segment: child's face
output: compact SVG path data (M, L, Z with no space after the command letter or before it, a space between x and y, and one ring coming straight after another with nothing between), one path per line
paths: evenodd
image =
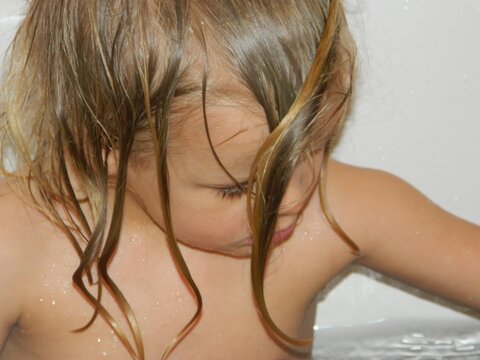
M217 162L209 145L203 121L203 116L201 110L181 120L181 123L173 126L168 152L171 209L173 225L176 237L180 242L193 247L236 256L247 256L252 252L248 240L250 234L247 216L247 207L246 196L239 191ZM247 182L253 160L260 146L268 135L268 129L263 113L246 110L246 105L218 105L207 106L207 117L211 139L218 156L228 171L241 183ZM295 169L282 202L276 230L281 230L296 222L306 201L311 195L317 183L322 153L318 153L314 158L314 166L309 162L299 163ZM158 190L154 180L156 175L153 168L137 178L137 190L150 213L164 229L164 223L160 208Z

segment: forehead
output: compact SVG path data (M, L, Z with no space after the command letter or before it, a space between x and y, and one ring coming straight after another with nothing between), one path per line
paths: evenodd
M211 142L221 161L229 168L236 168L247 171L258 149L268 134L268 128L263 109L247 95L238 93L230 89L224 93L216 92L214 96L210 96L205 108L206 122L204 116L201 100L201 95L191 98L188 103L179 104L175 107L171 117L171 135L169 139L169 153L175 156L181 156L185 164L196 162L195 167L200 163L210 168L218 166L211 149L207 134L207 125Z
M268 133L268 127L264 116L250 109L245 105L226 103L219 103L206 106L204 114L203 109L194 108L182 114L178 114L173 125L171 125L172 132L169 141L169 147L172 151L179 150L186 146L194 146L199 150L210 150L210 146L207 135L207 128L213 146L216 150L222 148L254 142L257 143L262 141Z

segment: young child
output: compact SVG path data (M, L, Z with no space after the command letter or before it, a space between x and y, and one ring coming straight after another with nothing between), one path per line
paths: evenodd
M238 1L186 0L46 1L32 0L10 48L1 90L1 149L3 180L0 191L0 359L309 359L312 331L310 314L317 294L334 275L352 263L361 264L473 309L480 310L480 286L476 285L480 266L480 227L447 213L401 179L385 172L342 164L329 157L341 133L353 90L355 50L339 0Z

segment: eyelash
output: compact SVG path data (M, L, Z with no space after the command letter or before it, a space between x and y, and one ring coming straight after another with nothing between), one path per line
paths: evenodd
M244 188L241 188L237 186L232 186L228 187L220 188L217 189L217 194L223 199L233 200L241 198L241 197L247 193L246 188L248 184L249 183L240 183L240 185Z
M217 189L217 193L223 198L221 199L226 199L233 200L241 198L246 192L245 190L237 186L231 186L233 187L228 187Z

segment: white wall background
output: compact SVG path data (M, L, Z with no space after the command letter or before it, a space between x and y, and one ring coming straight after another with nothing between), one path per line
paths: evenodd
M359 47L359 72L356 103L342 140L333 157L341 161L361 166L384 169L402 177L423 192L435 202L449 211L480 225L480 46L480 0L397 0L393 1L369 0L347 0L347 14ZM322 301L318 304L316 323L317 335L330 328L379 323L396 318L426 318L459 319L466 316L441 304L419 298L424 296L398 284L388 285L389 281L375 273L361 269L335 279L319 297ZM20 19L24 0L0 0L0 52L2 56Z
M348 18L359 48L359 79L356 102L341 143L332 156L338 160L355 165L383 169L402 177L443 208L476 224L480 224L480 0L398 0L392 1L370 0L347 0L346 5ZM328 334L331 329L379 323L394 319L419 319L432 318L459 321L469 320L461 312L452 310L443 302L384 278L378 274L358 267L353 273L347 272L336 278L319 297L316 320L317 338Z
M22 17L25 0L0 0L0 59L3 59L4 53L12 38L17 26Z

